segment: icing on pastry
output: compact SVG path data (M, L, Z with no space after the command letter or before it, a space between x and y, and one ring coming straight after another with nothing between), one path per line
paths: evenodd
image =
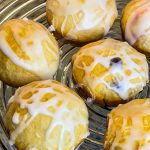
M110 113L108 118L109 120L108 129L106 138L105 142L105 146L109 145L110 143L110 147L109 150L113 150L117 148L118 147L120 147L120 149L133 150L138 150L136 149L145 150L149 150L150 144L150 135L149 131L150 127L149 121L150 123L150 99L142 99L140 100L134 100L124 105L121 105L119 106ZM113 140L113 141L111 140L112 138Z
M33 147L33 148L28 149L30 150L39 150L37 148Z
M118 42L110 39L106 39L103 43L97 44L97 45L85 48L83 47L76 55L75 59L73 63L73 69L78 68L84 70L85 75L84 75L82 83L88 85L89 85L89 89L96 87L98 84L103 83L108 89L112 90L118 94L123 100L128 100L129 94L129 90L132 89L137 88L135 87L140 86L142 90L148 80L148 75L147 71L148 69L148 65L146 61L145 55L142 54L138 52L129 46L126 42L121 44L121 42ZM107 70L102 74L98 75L94 75L92 83L88 84L88 79L91 78L91 74L95 67L95 66L99 64ZM80 61L84 56L91 57L93 61L90 65L86 65L84 62L82 63L83 67L78 65ZM106 80L106 78L110 75L111 75L115 77L115 81L111 86ZM115 75L119 74L120 78Z
M1 26L0 33L0 50L15 64L23 68L33 72L39 76L43 79L47 78L52 77L56 70L58 64L59 56L58 48L57 44L53 42L54 38L52 41L52 35L50 35L44 26L40 25L40 24L27 19L23 19L23 20L19 19L15 19L5 23ZM51 65L48 61L46 57L47 54L45 54L44 49L46 49L51 60Z
M11 143L15 143L15 141L18 135L23 132L23 131L33 120L37 115L41 114L46 115L52 117L52 121L45 135L45 142L49 137L52 131L55 127L59 125L63 127L62 128L60 137L59 148L57 149L61 150L62 149L62 145L64 133L66 130L71 135L72 143L75 144L75 135L74 131L76 126L80 124L81 124L86 127L88 126L88 119L79 113L82 113L87 116L87 109L83 101L73 92L68 88L62 85L55 81L48 80L46 81L38 82L34 82L21 88L17 90L13 98L13 104L14 102L18 104L19 104L21 109L27 109L31 117L29 117L26 113L23 117L23 120L18 124L18 119L19 115L20 114L15 112L13 116L12 121L15 125L17 123L18 125L16 129L11 133L10 139ZM79 107L77 107L70 110L69 105L72 100L76 103L81 103L78 105L74 105ZM89 132L85 133L87 134L81 136L81 138L86 138L89 134ZM67 117L64 116L66 115Z
M134 11L131 15L127 21L126 27L125 30L125 37L130 44L133 45L141 36L146 35L150 35L150 8L149 10L150 6L150 1L148 0L148 1Z
M115 12L114 13L114 8L116 8L116 6L114 6L115 2L114 3L112 7L113 9L108 8L108 0L102 0L104 1L96 0L91 0L93 1L85 0L74 0L68 1L70 0L61 1L63 0L52 1L50 0L49 3L50 3L48 7L52 12L54 17L52 21L53 26L55 26L56 23L57 25L57 19L56 21L57 16L64 16L65 18L61 26L61 33L64 33L65 26L69 18L67 17L71 17L73 20L73 24L75 25L75 29L70 29L70 31L66 34L68 35L72 35L72 33L84 30L87 30L92 28L96 26L97 26L100 22L105 30L105 34L107 33L110 28L110 22L113 15L117 16L117 8ZM77 17L76 15L77 13Z

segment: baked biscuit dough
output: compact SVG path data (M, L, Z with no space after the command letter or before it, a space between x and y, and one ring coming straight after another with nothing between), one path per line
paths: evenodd
M89 135L88 128L88 112L83 100L75 93L70 89L64 85L56 81L52 80L48 80L44 81L36 81L22 87L17 90L14 96L10 99L7 111L5 118L5 123L8 130L10 134L10 143L15 145L19 150L32 150L30 149L39 150L72 150L82 142L84 138L85 138Z
M124 34L125 39L126 39L129 43L130 44L143 53L147 54L148 58L150 55L150 19L150 1L148 0L131 0L127 5L124 10L123 12L122 21L121 19L122 26L122 30Z
M150 146L150 99L138 99L130 102L126 104L120 105L116 108L112 110L108 116L108 128L106 134L104 146L104 150L149 150Z
M99 39L100 38L107 34L117 16L117 11L116 4L115 0L47 0L46 9L48 21L51 23L56 30L58 32L66 38L70 40L81 42L86 42Z
M7 21L1 25L0 26L0 79L6 83L12 86L18 87L26 84L35 80L40 80L52 78L56 71L58 67L59 61L59 50L58 45L55 39L51 34L42 24L26 19L12 19L14 20Z
M86 90L88 94L92 96L99 105L103 106L105 105L114 106L120 103L124 103L128 100L133 98L141 91L148 81L148 66L145 55L138 52L128 44L126 42L122 42L112 39L104 39L106 40L101 40L87 45L81 48L72 58L73 68L72 67L73 76L77 84L79 84L82 88Z

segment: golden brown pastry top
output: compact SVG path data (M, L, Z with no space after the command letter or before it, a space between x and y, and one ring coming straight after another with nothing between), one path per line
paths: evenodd
M138 85L142 91L143 87L144 86L145 86L149 79L148 78L148 66L145 55L142 54L138 52L134 49L127 43L126 42L122 42L112 39L104 39L106 40L101 40L94 43L89 44L81 48L73 57L73 72L75 69L79 69L83 71L83 79L78 83L82 85L88 86L88 88L92 90L94 88L99 84L102 83L109 89L115 92L124 100L128 100L129 96L129 90L132 89L136 88ZM113 83L108 82L113 79Z
M116 108L112 110L108 117L109 124L108 125L108 131L106 136L105 145L105 149L109 150L113 150L116 148L115 147L122 150L148 150L150 146L150 131L149 133L150 127L150 99L136 99L138 100L134 100L126 104L122 105L120 105Z
M66 34L72 36L74 36L71 34L77 33L75 32L87 30L93 28L99 24L102 24L103 29L105 30L105 34L107 33L110 28L111 20L111 19L114 15L116 18L117 14L116 4L114 0L91 0L93 1L85 0L60 0L48 0L47 3L47 10L51 10L50 11L52 14L52 23L56 28L60 26L61 26L61 32L64 33L66 32L63 30L71 30ZM58 24L57 17L61 17L59 16L66 17L61 25ZM66 23L70 24L70 29L65 29L66 25ZM60 18L58 19L62 19L64 18ZM74 26L75 24L75 28Z
M150 8L150 1L148 0L132 0L125 8L123 13L122 24L123 22L122 26L125 33L125 37L128 42L132 45L142 36L145 35L150 35Z

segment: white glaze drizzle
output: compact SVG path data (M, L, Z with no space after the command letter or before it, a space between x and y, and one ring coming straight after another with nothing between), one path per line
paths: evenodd
M16 111L15 114L13 116L12 121L14 124L18 124L19 122L19 115Z
M145 35L150 35L150 8L149 10L150 6L150 1L148 0L147 3L146 3L135 10L129 17L127 21L127 23L125 29L125 37L128 42L132 45L142 36Z
M141 90L142 90L148 80L148 65L146 61L145 55L142 54L132 49L131 48L127 43L119 42L113 41L115 40L106 39L102 44L98 45L88 48L83 49L80 55L77 55L77 56L74 62L73 67L77 67L84 70L85 71L85 75L83 81L88 87L89 89L93 89L95 87L100 83L103 83L107 88L112 90L118 94L123 100L128 100L129 95L128 91L130 88L133 89L137 87L137 86L141 86ZM91 72L97 64L100 64L109 70L106 73L100 77L94 77L93 82L89 84L88 82L88 78L89 78ZM118 81L120 88L117 88L115 85L114 87L109 85L104 79L107 75L112 74L114 77L116 73L118 73L123 77L122 81L117 78L115 79ZM84 66L83 68L78 66L78 63L83 56L88 56L92 57L94 61L93 62L90 66L85 66L87 65L83 64ZM110 65L111 59L115 58L118 57L122 59L123 63L123 65L118 65L110 67ZM110 56L104 57L96 52L104 51L104 52L111 48L110 52L116 52L115 56ZM134 62L133 62L132 58L136 58L141 60L142 66L138 65ZM140 78L140 82L134 84L129 81L137 77ZM129 76L126 75L124 71L129 69L132 71L132 74ZM128 55L125 51L130 51L134 53L132 55ZM143 81L142 77L144 77L146 81ZM135 70L136 69L140 71L140 73ZM120 47L119 50L117 50L117 47Z
M48 139L49 141L49 137L52 131L55 127L60 125L62 127L59 144L59 149L57 150L62 150L62 144L64 136L64 132L68 132L70 134L72 141L73 146L74 146L72 150L75 148L75 139L74 130L77 125L82 124L86 129L88 126L88 118L83 118L83 116L79 115L77 115L78 112L82 110L87 116L88 114L87 109L83 101L78 97L70 92L66 87L64 87L60 84L52 83L52 81L48 80L46 81L37 82L37 86L33 87L29 85L27 85L21 88L15 93L13 102L19 103L21 109L22 108L26 108L31 116L32 117L28 120L27 121L27 116L25 114L23 121L21 121L17 128L12 132L11 137L11 143L15 143L15 141L18 135L23 132L24 129L30 125L30 124L38 114L48 115L49 116L53 117L52 121L46 133L45 142L45 144ZM41 102L40 100L45 93L49 93L56 94L56 96L52 97L52 98L45 102ZM35 91L39 91L38 92L34 94L31 98L24 100L22 98L23 95L29 91L31 92ZM75 101L75 103L80 103L75 105L77 107L70 110L67 105L71 102L69 101ZM47 109L51 106L55 109L56 109L56 112L52 113ZM51 87L45 88L47 87L40 88L36 87L39 85L51 85ZM63 104L59 107L58 108L57 103L61 100L62 100ZM89 134L89 132L86 133L86 134L79 138L86 138ZM59 91L54 90L55 88L60 89L64 92L62 93L57 92ZM16 113L14 113L13 117L14 118L16 118ZM28 101L32 101L32 104L28 104ZM17 122L13 119L12 119L12 122L14 123ZM67 115L67 118L64 118L64 115Z
M70 31L66 35L71 37L76 35L73 33L75 33L79 31L86 30L93 28L99 24L103 25L102 26L105 30L105 34L109 31L110 27L110 22L113 15L117 16L117 12L115 0L112 6L108 8L107 5L108 0L96 0L88 1L90 0L85 0L84 3L78 0L73 0L69 1L67 0L61 1L63 0L52 1L50 0L47 6L48 10L49 8L53 13L55 17L58 16L62 16L62 12L63 12L63 16L65 16L65 19L62 25L61 30L62 34L64 31L64 27L66 24L66 20L67 20L69 15L71 15L73 19L75 25L76 25L75 29L70 29ZM75 20L75 19L73 15L79 11L83 11L84 15L84 16L78 24ZM53 26L55 26L55 19L53 19L52 22ZM55 7L56 6L59 8L55 9ZM56 4L57 2L57 6ZM75 36L74 38L76 38Z
M3 26L5 26L5 22L4 24L0 30L0 48L3 53L15 64L32 72L33 72L39 76L43 79L47 79L53 76L56 71L58 65L59 59L59 54L57 45L54 44L51 40L47 33L48 31L38 23L32 21L27 19L18 19L20 20L15 19L10 21L9 24L9 26L7 22L6 25L10 27L13 35L16 41L19 45L22 50L30 59L31 60L25 60L21 58L16 55L8 44L6 40L6 33L3 29ZM42 41L44 41L44 40L48 42L51 46L52 47L46 47L49 52L54 58L52 58L51 64L48 64L47 60L45 57L44 52L42 46ZM26 26L25 31L26 29L26 36L24 37L20 37L19 32L20 34L21 28L24 28L24 24L21 22L25 22L27 23ZM27 44L30 42L32 42L31 46ZM28 25L31 24L33 25Z
M37 148L33 147L33 148L28 149L30 150L39 150Z

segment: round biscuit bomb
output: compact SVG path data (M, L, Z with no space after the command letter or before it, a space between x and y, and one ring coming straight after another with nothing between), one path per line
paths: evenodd
M150 108L150 99L138 99L130 102L126 104L120 105L109 113L108 118L108 127L105 138L104 146L104 150L149 150L150 146Z
M141 54L125 42L121 42L113 39L104 39L87 45L83 47L74 55L72 60L73 64L72 73L73 71L73 76L77 84L79 84L82 88L86 90L88 94L92 96L95 102L102 106L106 105L110 106L114 106L120 103L124 103L128 100L132 99L141 91L148 81L148 66L145 55Z
M5 22L1 25L0 26L0 79L6 83L12 86L18 87L24 85L28 83L36 80L40 80L52 78L56 71L58 67L59 61L59 50L58 45L55 39L51 34L42 24L26 19L14 19Z
M150 1L148 0L133 0L128 3L123 12L122 21L122 30L124 34L125 39L133 46L137 49L143 53L147 54L148 58L150 55L150 19Z
M107 34L117 16L117 11L116 4L115 0L62 0L47 0L46 9L47 17L49 22L52 24L56 31L69 40L71 40L81 42L86 42L94 40L101 38L106 34Z
M88 112L83 100L74 92L70 89L64 85L56 81L52 80L47 80L45 81L36 81L22 87L17 90L14 96L10 99L7 111L5 118L5 123L10 135L10 143L15 145L19 150L32 150L30 149L39 150L72 150L82 142L84 138L85 138L89 135L88 128Z

